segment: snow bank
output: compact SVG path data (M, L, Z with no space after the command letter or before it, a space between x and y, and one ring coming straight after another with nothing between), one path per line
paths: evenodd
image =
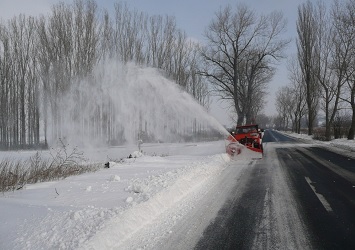
M336 139L332 141L329 144L332 146L346 150L353 152L355 152L355 142L354 140L340 139Z
M343 149L348 151L355 152L355 140L349 140L345 138L337 139L335 139L331 141L324 141L314 140L312 137L312 136L305 134L300 134L288 132L279 131L279 132L290 136L295 138L302 139L302 140L310 142L314 144L319 144L331 146L337 148Z
M94 173L89 173L54 182L40 183L26 186L24 190L6 193L0 196L0 249L100 249L118 247L130 238L134 237L135 233L165 212L174 209L186 197L197 190L206 188L213 179L227 166L230 159L228 155L224 153L224 141L192 144L174 144L146 145L145 152L149 151L153 156L137 154L138 158L125 158L119 162L110 161L110 168L106 168ZM115 154L120 155L120 151Z
M151 195L150 188L152 186L160 185L162 181L167 187L158 192L145 202L137 204L130 209L126 210L119 215L114 217L94 236L90 240L80 247L80 249L111 249L115 248L119 249L123 243L141 229L157 218L167 210L172 209L186 196L194 190L202 187L213 176L218 174L225 166L230 159L226 154L220 154L209 158L205 161L194 162L184 168L165 173L160 180L153 178L153 180L139 185L133 189L138 191L141 194ZM132 197L129 203L134 202ZM173 181L170 179L176 179Z

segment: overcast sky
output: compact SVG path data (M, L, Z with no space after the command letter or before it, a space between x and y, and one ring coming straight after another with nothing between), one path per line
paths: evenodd
M203 40L203 32L219 9L229 4L234 6L238 3L244 3L255 10L256 13L267 14L275 10L283 12L288 21L287 30L285 37L293 39L286 52L289 56L295 53L296 22L298 5L307 0L250 0L246 1L228 0L127 0L126 3L133 8L150 14L169 15L175 16L179 28L186 31L188 36L192 39ZM36 15L43 13L50 12L50 7L53 3L60 2L56 0L0 0L0 17L5 20L19 13L25 13L29 15ZM269 91L268 102L264 112L268 115L272 115L276 113L274 103L275 93L280 86L285 85L288 83L286 64L286 59L279 64L276 74L273 79L269 84L268 93ZM232 125L224 109L226 105L222 103L215 103L211 108L211 113L224 125ZM97 0L98 5L109 10L113 8L113 4L119 0ZM331 4L332 0L323 0L323 1ZM71 0L66 0L63 2L71 2Z

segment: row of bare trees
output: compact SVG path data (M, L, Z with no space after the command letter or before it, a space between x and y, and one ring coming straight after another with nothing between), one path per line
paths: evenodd
M173 79L190 93L203 105L208 105L207 87L202 82L202 77L198 72L200 61L198 55L199 45L188 40L186 33L177 28L175 18L168 16L149 16L145 13L129 9L126 4L116 3L112 15L106 10L100 9L94 0L75 0L72 4L60 3L52 6L52 11L48 16L34 17L28 17L20 15L0 24L0 148L4 149L31 146L39 146L43 138L43 143L47 146L47 138L59 138L63 136L64 123L61 105L65 103L64 99L73 85L91 74L97 64L106 60L118 60L125 63L130 62L162 69L169 78ZM103 130L99 122L105 120L105 133L115 133L114 129L108 127L114 119L110 119L114 112L103 114L98 107L97 114L86 124L94 124L96 130ZM77 99L83 98L77 93Z
M39 139L40 114L38 105L39 101L39 87L37 83L38 78L37 69L37 63L34 57L36 50L36 36L35 32L36 22L34 18L25 18L22 14L9 22L7 27L0 25L0 81L1 85L0 94L1 111L0 120L0 134L1 148L10 143L14 145L23 144L39 144Z
M309 1L300 5L298 9L297 31L298 35L297 40L297 57L289 62L290 81L289 85L284 87L280 88L277 94L276 104L279 115L285 121L284 124L287 128L289 121L292 125L293 130L299 133L301 128L301 119L305 118L307 122L308 134L312 135L318 113L324 115L325 133L325 140L331 140L331 130L338 116L341 109L350 109L352 114L352 120L348 135L348 139L354 139L355 119L355 63L354 59L355 51L355 1L351 0L341 1L335 0L329 9L321 0L316 3Z
M256 13L246 5L237 5L236 9L229 6L217 12L215 17L211 22L205 33L207 44L202 51L202 56L205 62L205 66L200 73L209 79L214 89L221 99L229 100L234 111L237 115L237 125L254 122L264 105L267 92L267 86L275 72L275 65L283 56L283 52L290 40L282 38L285 32L286 22L281 12L273 12L267 15L260 15Z

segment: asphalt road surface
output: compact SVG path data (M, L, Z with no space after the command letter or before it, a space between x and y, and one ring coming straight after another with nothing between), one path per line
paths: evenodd
M215 218L204 230L201 237L195 245L194 249L351 249L355 249L355 159L338 154L321 147L308 144L283 135L275 131L266 130L264 137L264 143L265 154L263 159L255 161L242 175L240 179L244 180L244 185L238 184L238 189L231 189L225 202L218 212Z
M303 141L294 139L272 130L266 130L264 136L264 157L260 159L246 159L231 161L229 166L224 169L217 178L203 194L197 194L195 198L198 204L179 220L168 235L162 239L150 249L194 249L199 250L214 249L343 249L355 250L355 155L348 152L348 156L344 156L342 151L310 144Z

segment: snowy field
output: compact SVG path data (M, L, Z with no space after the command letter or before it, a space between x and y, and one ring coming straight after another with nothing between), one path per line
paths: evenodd
M85 155L91 160L105 159L118 160L123 158L119 163L111 161L109 169L102 169L96 172L71 177L58 181L28 185L22 190L0 194L0 249L94 249L129 248L135 240L138 231L149 227L150 223L164 215L167 219L160 225L159 234L146 240L145 244L152 244L154 238L158 239L165 234L171 234L170 230L178 219L182 217L185 212L195 206L194 200L188 197L203 192L225 167L229 167L230 157L225 153L225 142L220 140L215 142L164 144L142 144L143 155L133 151L134 147L119 147L86 151ZM36 152L1 152L1 158L26 159ZM246 161L241 155L239 158L241 169L247 165ZM131 153L139 157L129 159L125 158ZM245 153L245 159L251 159L249 155Z

